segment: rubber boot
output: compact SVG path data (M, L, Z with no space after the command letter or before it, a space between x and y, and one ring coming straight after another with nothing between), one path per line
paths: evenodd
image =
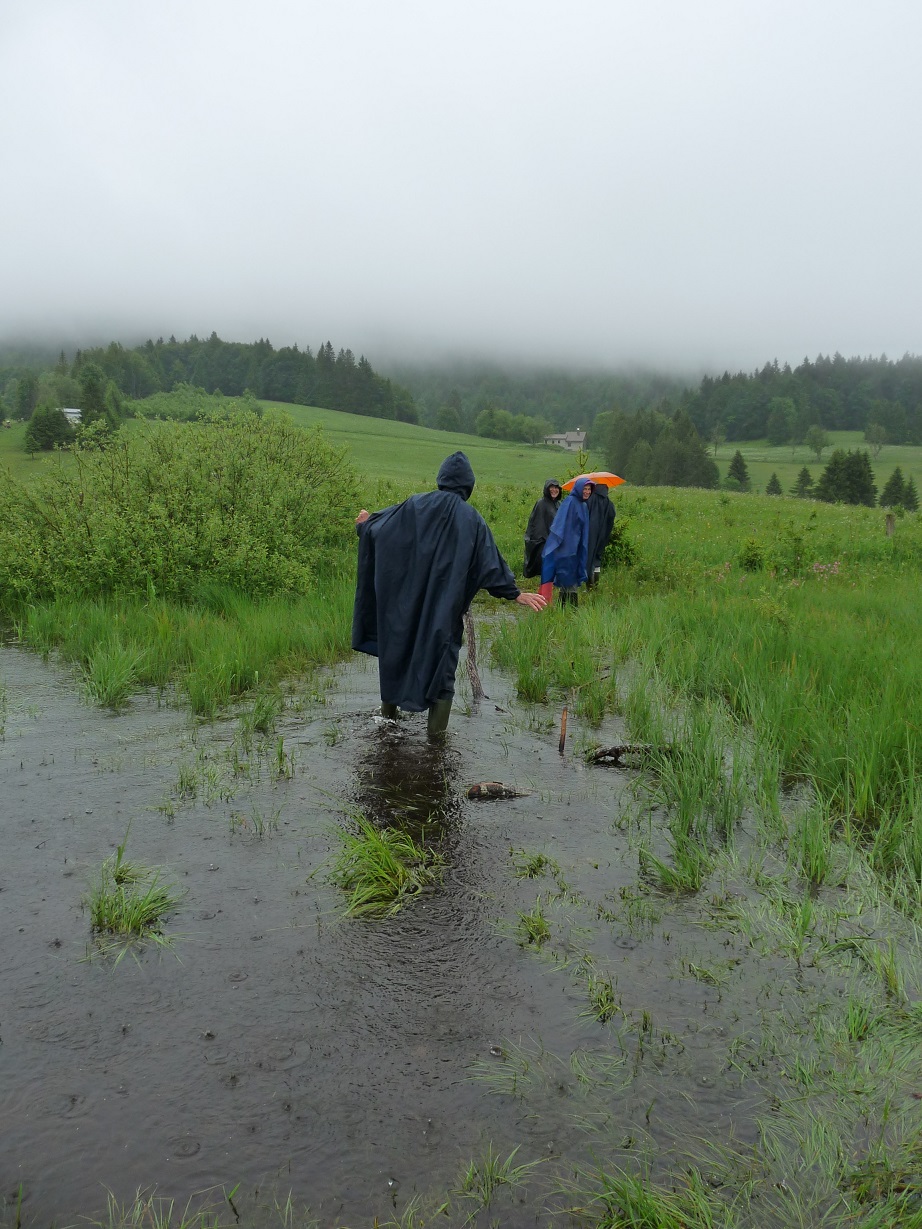
M428 710L427 734L430 739L441 738L446 733L452 706L452 697L434 702Z
M390 720L397 720L398 706L395 704L382 703L380 707L381 715L383 717Z

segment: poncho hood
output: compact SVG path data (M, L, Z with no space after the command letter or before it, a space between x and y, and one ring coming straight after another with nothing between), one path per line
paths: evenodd
M554 502L558 504L562 496L562 488L560 482L555 479L548 479L544 485L543 494L544 498L552 498L550 494L550 488L553 486L558 488L558 494Z
M475 477L468 458L463 452L459 451L447 457L440 467L437 477L437 486L439 490L455 493L463 499L468 500L475 486Z

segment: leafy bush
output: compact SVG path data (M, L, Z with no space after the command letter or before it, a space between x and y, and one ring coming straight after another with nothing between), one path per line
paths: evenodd
M28 490L11 481L0 485L0 590L10 604L68 595L152 595L183 600L207 581L227 585L257 598L275 593L308 593L322 575L340 566L344 551L351 551L355 479L344 464L344 455L328 444L320 430L306 432L283 420L241 412L194 424L156 423L123 437L122 433L104 448L75 448L75 466L58 468Z
M205 421L219 414L227 414L239 409L247 409L257 414L262 415L262 406L248 390L239 399L227 398L219 391L208 393L202 388L186 383L179 383L169 392L155 393L142 399L125 403L125 411L136 417L190 422Z

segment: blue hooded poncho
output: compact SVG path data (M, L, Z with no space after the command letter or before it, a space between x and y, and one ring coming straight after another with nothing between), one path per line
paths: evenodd
M474 488L474 475L466 455L458 451L444 461L437 476L438 491L417 495L370 516L359 528L359 552L352 638L353 649L378 656L381 700L407 711L420 711L452 695L463 632L463 615L481 587L495 596L514 600L521 593L482 516L466 502Z
M589 512L581 493L589 479L579 478L574 484L571 495L563 501L552 523L542 557L541 580L543 584L552 581L559 588L574 588L584 583L588 575L588 552Z

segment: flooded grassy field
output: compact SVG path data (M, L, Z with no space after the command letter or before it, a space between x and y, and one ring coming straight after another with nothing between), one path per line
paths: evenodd
M584 751L626 738L620 717L590 731L571 720L566 754L558 753L558 711L518 704L508 677L485 672L486 701L459 695L445 747L427 745L424 716L380 722L375 665L355 660L291 695L269 723L247 710L206 725L148 695L135 698L119 716L85 704L66 669L8 646L0 650L6 738L0 743L2 990L0 1001L0 1187L6 1224L106 1220L107 1191L129 1206L139 1191L216 1207L230 1223L271 1207L275 1223L329 1226L414 1225L884 1225L922 1223L922 1017L915 927L884 904L853 861L812 894L798 891L772 843L744 810L700 892L674 895L654 890L642 868L651 851L665 856L664 823L638 769L589 766ZM382 921L342 917L343 895L330 881L331 858L359 812L378 825L405 827L445 859L443 881ZM162 933L169 946L99 947L83 900L119 844L182 894ZM500 780L520 793L503 801L469 801L469 785Z

